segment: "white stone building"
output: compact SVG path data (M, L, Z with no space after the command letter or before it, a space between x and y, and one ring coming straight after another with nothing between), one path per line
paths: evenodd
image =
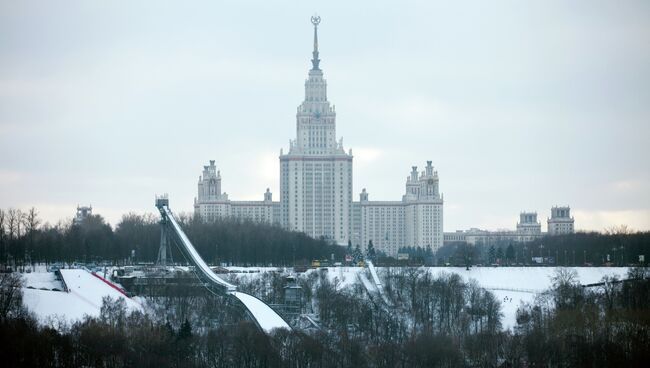
M221 193L221 177L212 160L209 166L204 166L203 175L199 178L198 193L194 206L195 212L207 221L222 217L236 217L276 223L289 230L303 232L315 238L323 237L342 245L351 242L365 247L371 239L377 250L393 256L404 246L426 247L434 250L441 246L443 241L443 200L440 194L438 173L433 170L432 162L428 161L425 170L418 175L415 165L406 182L406 191L401 201L368 201L368 194L364 188L359 202L353 202L353 160L352 149L346 152L341 139L337 141L336 132L336 111L327 99L327 84L320 67L317 28L321 18L313 17L314 39L312 58L312 67L305 82L305 99L297 108L296 121L296 138L290 141L288 152L280 151L280 202L273 202L268 188L263 201L246 202L230 201L226 193Z
M397 254L399 248L404 246L428 248L435 250L443 244L443 199L439 191L439 180L437 172L433 170L432 162L427 160L427 165L424 171L418 176L417 166L413 166L411 173L407 178L405 192L401 201L369 201L365 187L360 194L360 201L353 203L354 222L359 224L353 228L357 231L353 237L356 243L366 246L371 240L376 249L391 255Z
M520 215L520 220L517 224L516 231L520 239L519 240L523 242L527 241L531 241L537 238L542 236L541 227L541 223L537 219L537 212L521 212Z
M570 206L566 206L562 207L551 207L551 217L547 219L547 230L549 235L571 234L575 232L574 225L574 218L570 216Z
M297 109L296 120L296 139L291 141L288 153L280 152L280 203L281 223L287 229L303 232L313 237L325 237L340 244L345 244L350 240L352 213L352 152L345 153L342 140L336 141L336 111L327 98L327 84L319 65L317 29L320 19L315 17L311 19L314 24L314 37L312 67L305 82L305 99Z
M268 187L264 194L263 201L230 201L226 192L221 193L221 174L217 169L214 160L210 160L210 164L204 167L203 174L199 177L198 184L198 195L194 201L194 208L195 214L200 216L206 221L213 221L219 218L230 218L249 219L258 222L277 223L279 216L277 213L280 205L272 202L272 194Z

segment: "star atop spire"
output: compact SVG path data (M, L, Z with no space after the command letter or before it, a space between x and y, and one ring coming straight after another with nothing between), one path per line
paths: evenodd
M312 70L320 70L319 68L320 58L319 60L318 43L317 30L319 23L320 25L321 20L320 16L316 15L315 15L311 17L311 22L314 26L314 43L313 47L314 47L312 55L313 55L312 62L312 66L313 64Z

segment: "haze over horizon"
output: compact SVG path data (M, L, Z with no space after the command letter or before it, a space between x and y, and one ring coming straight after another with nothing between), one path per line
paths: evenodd
M0 1L0 209L37 207L43 219L52 223L73 216L77 205L90 204L114 226L125 212L154 212L154 194L168 193L175 212L191 212L201 168L213 158L221 171L224 189L232 200L260 200L267 186L279 201L279 153L295 135L295 112L304 96L303 84L310 66L312 29L309 19L316 9L322 20L319 30L320 64L328 83L328 98L337 108L337 134L354 156L354 201L365 187L373 200L400 200L411 165L422 169L429 159L439 172L444 204L444 231L476 227L488 229L514 228L521 210L537 211L544 230L553 205L570 205L577 230L597 230L624 223L636 230L650 230L650 3L642 1L615 3L605 1L462 3L408 1L397 3L296 2L200 3L192 7L157 1L95 3L76 1L61 3Z

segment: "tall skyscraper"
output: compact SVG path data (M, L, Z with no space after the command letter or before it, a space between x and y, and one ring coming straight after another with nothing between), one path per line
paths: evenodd
M207 221L225 217L244 218L278 224L289 230L303 232L315 238L324 237L333 242L340 244L352 243L364 247L372 240L376 250L395 257L400 248L408 246L436 249L443 244L443 201L439 189L439 178L430 161L420 174L414 166L406 181L406 189L401 201L369 201L365 189L361 194L359 202L353 202L353 160L352 151L345 152L341 139L337 141L336 130L336 111L327 99L327 85L320 67L318 36L319 17L312 17L314 36L311 65L305 85L305 99L298 107L296 115L296 138L290 141L288 153L280 152L280 202L273 202L268 188L262 201L230 201L226 193L221 193L221 175L212 160L205 168L198 184L198 196L195 200L195 213Z
M346 153L341 140L336 141L336 111L327 98L327 83L320 68L318 44L318 26L321 18L316 16L311 18L314 29L314 38L312 58L312 66L305 84L305 99L297 109L296 120L296 139L290 141L290 146L287 154L280 153L280 187L281 223L287 229L303 232L313 237L325 237L341 244L345 244L350 240L352 195L352 152Z

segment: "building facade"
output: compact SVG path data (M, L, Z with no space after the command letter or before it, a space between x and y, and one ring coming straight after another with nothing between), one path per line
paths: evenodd
M542 235L541 228L541 223L537 219L537 212L521 212L520 215L520 220L516 226L516 231L519 237L520 237L519 241L525 242L534 240Z
M551 217L547 219L547 227L549 235L553 235L570 234L575 232L574 225L574 218L570 214L570 206L558 207L556 206L551 208Z
M439 178L430 160L421 174L414 165L406 181L405 193L400 201L369 201L366 189L361 192L359 202L353 202L353 159L352 150L345 150L341 139L336 137L336 111L327 98L327 84L320 66L318 43L318 33L319 17L312 17L314 36L311 66L304 86L305 96L296 113L296 136L290 143L288 151L280 150L280 202L273 202L268 188L263 201L230 201L226 193L221 193L221 176L213 161L204 168L203 175L199 177L198 192L194 205L195 213L207 221L228 217L244 218L277 224L289 230L302 232L315 238L323 237L331 241L342 245L350 243L364 247L372 240L376 250L395 256L399 248L407 246L437 249L443 242L443 200L439 190Z
M443 199L439 191L439 183L438 172L433 170L432 161L428 161L424 171L418 174L417 167L413 166L410 175L406 178L405 191L401 201L369 201L369 195L365 188L361 191L359 202L353 203L354 222L359 225L352 227L358 231L353 237L356 244L367 245L371 240L375 248L391 255L398 254L399 248L405 246L427 248L434 250L438 249L443 243Z
M227 193L221 191L221 173L217 169L214 160L210 160L209 165L204 166L203 173L199 177L197 195L194 200L194 213L206 221L213 221L220 218L234 218L251 220L256 222L277 223L279 218L279 204L272 201L272 192L267 188L262 201L230 201Z
M350 240L352 215L352 208L353 158L351 150L346 153L341 140L336 139L336 111L327 99L327 83L320 68L317 31L320 18L313 16L314 38L312 58L312 67L305 82L305 99L297 108L296 121L296 139L290 141L289 151L285 154L280 151L280 193L281 223L286 229L303 232L313 237L324 237L343 245Z

